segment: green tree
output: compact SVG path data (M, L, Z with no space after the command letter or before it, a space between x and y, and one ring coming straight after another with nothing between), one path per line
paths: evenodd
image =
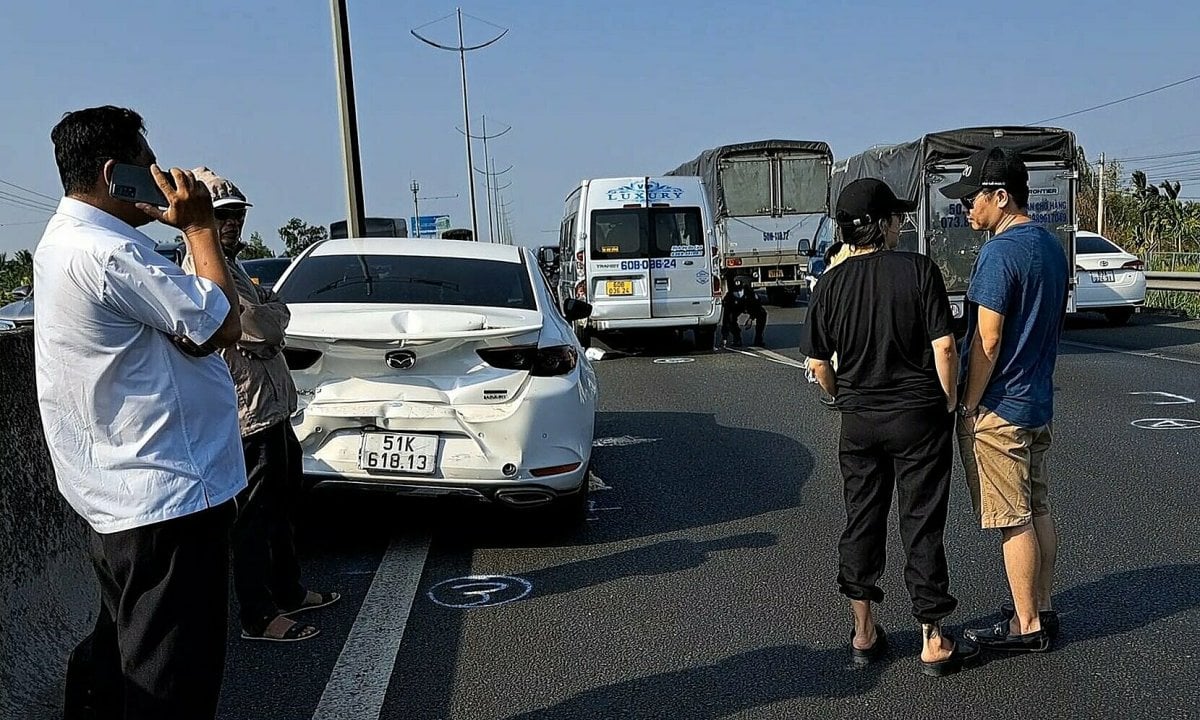
M239 260L246 260L275 257L274 253L270 248L266 246L259 232L255 231L250 235L250 240L239 254Z
M328 239L328 233L325 227L319 225L313 226L298 218L293 217L283 227L279 228L278 233L285 246L285 254L290 257L296 257L310 245L318 241Z

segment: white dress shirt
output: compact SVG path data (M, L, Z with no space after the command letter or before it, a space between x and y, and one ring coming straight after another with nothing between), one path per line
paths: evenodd
M122 221L90 205L65 197L48 225L34 256L36 384L41 415L59 489L73 508L100 534L122 531L194 513L232 499L247 483L238 423L237 401L228 368L217 354L195 359L176 348L171 336L183 336L201 346L221 327L230 305L214 282L189 275L155 251L154 241Z

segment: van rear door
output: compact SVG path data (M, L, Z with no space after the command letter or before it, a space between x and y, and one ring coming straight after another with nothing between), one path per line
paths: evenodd
M651 313L653 317L698 317L710 314L712 307L711 249L704 235L703 216L699 207L651 207L648 212L651 235L650 255Z
M649 220L642 206L633 205L629 207L592 210L590 216L588 243L588 294L594 307L592 318L599 320L622 319L647 319L651 317L649 256L650 234Z

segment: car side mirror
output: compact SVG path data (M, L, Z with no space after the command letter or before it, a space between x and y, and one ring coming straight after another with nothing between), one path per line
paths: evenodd
M28 298L32 291L32 287L27 285L15 288L11 291L11 295L18 300L22 300Z
M572 322L589 318L593 311L593 307L589 303L572 298L569 298L563 301L563 315L566 320Z
M803 255L810 256L813 254L810 239L800 239L798 246L798 253Z
M551 265L556 263L557 259L557 253L553 250L547 248L542 250L540 253L540 262L545 265Z

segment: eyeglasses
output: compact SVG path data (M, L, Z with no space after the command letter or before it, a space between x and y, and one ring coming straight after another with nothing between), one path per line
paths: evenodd
M246 211L243 207L236 209L214 209L214 217L219 222L223 222L229 220L244 221L246 215Z
M962 199L962 206L968 210L973 208L980 196L985 196L985 194L990 194L1002 189L1004 188L996 187L993 191L983 187L978 190L970 194L966 197Z

